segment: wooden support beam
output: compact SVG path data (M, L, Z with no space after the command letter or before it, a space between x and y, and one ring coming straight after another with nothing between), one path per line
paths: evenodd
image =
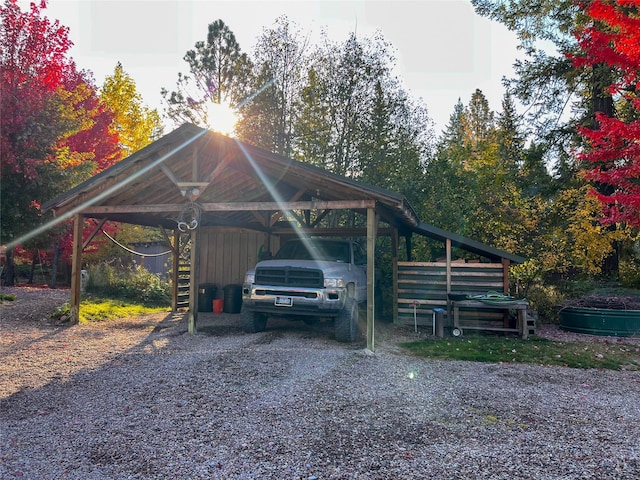
M297 220L300 225L307 226L308 224L305 220L304 218L303 218L294 211L292 210L288 210L287 213L291 215ZM309 212L307 209L305 212Z
M196 145L192 150L191 152L192 174L192 181L197 182L199 179L200 171L198 159L199 155L199 149Z
M168 242L172 245L171 249L173 254L172 257L172 311L176 312L178 308L179 284L179 274L180 254L179 250L180 234L179 230L175 229L173 232L173 242L169 241L168 237L164 229L161 229Z
M260 225L266 228L269 222L268 221L268 220L263 217L260 212L254 211L252 211L252 216L257 220Z
M334 228L308 228L304 227L296 228L275 226L271 231L274 235L289 236L300 234L305 234L317 236L360 237L366 237L367 233L366 227L346 228L342 228L338 227ZM382 227L377 230L378 236L388 236L392 234L392 229L387 227Z
M223 171L231 166L231 162L234 160L234 156L228 152L217 165L213 171L209 176L207 180L210 186L214 181Z
M72 260L71 285L70 298L70 314L71 316L70 323L75 324L79 323L79 314L81 298L81 281L82 259L82 235L84 222L84 218L81 214L77 214L74 220Z
M82 247L83 251L89 244L93 239L95 236L102 228L107 221L106 217L105 219L104 217L94 228L94 229L83 243Z
M445 239L446 263L446 292L449 293L451 292L451 288L452 276L451 272L452 252L452 243L450 238Z
M164 164L162 164L160 168L163 173L177 186L180 180L178 179L170 168Z
M375 200L340 200L336 201L298 201L282 203L274 202L238 202L216 203L204 203L200 205L203 212L261 211L298 210L324 210L328 209L339 210L359 209L364 210L375 207ZM171 213L183 211L184 204L154 204L152 205L117 205L89 206L80 213L89 216L95 216L103 214L132 213Z
M200 234L201 228L197 228L191 231L191 243L190 272L189 304L188 327L188 332L192 334L197 333L198 301L199 290L198 286L199 276L199 269Z
M451 269L452 251L452 243L450 238L445 239L446 261L446 291L448 295L451 291L452 273ZM452 311L452 303L449 299L447 294L447 322L450 322Z
M509 295L509 273L510 261L507 259L503 258L502 260L503 272L503 292L505 295Z
M412 250L412 239L410 231L405 237L406 252L407 260L409 262L413 261Z
M310 226L311 228L315 227L329 214L330 210L324 210L323 212L319 213L314 221Z
M158 226L158 227L162 235L166 241L169 246L169 247L174 255L179 255L179 243L171 239L163 226ZM179 235L177 232L177 230L173 230L173 238L175 239L177 233L179 239Z
M379 218L374 209L371 208L367 210L367 349L371 351L375 351L375 250L377 234L377 225Z
M399 232L398 228L393 227L391 235L392 249L392 274L393 282L392 280L393 314L393 322L394 324L398 323L398 300L399 296L398 287L398 262Z

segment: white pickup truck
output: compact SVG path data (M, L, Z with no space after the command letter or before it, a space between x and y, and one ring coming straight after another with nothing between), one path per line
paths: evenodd
M243 285L241 315L246 331L255 333L264 330L269 316L297 317L308 322L317 318L335 317L335 334L337 341L352 342L356 340L358 332L358 304L365 302L367 293L366 256L358 243L344 240L306 238L287 241L273 258L260 261L253 270L247 272Z

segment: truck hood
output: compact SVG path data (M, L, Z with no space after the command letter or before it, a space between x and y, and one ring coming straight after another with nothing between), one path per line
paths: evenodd
M255 268L280 268L291 267L296 268L319 269L323 271L325 277L332 277L334 273L339 274L343 272L351 270L351 264L345 263L325 261L301 260L297 260L287 259L279 260L266 260L258 263Z

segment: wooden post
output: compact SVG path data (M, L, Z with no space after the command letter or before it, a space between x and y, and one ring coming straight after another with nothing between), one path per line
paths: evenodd
M509 260L502 258L503 276L503 294L508 295L509 293ZM524 330L523 326L526 326L526 321L522 322L521 312L517 310L517 319L521 334L524 335ZM509 312L505 311L503 318L503 324L504 328L509 328Z
M452 252L452 244L450 238L446 238L445 242L446 258L446 282L447 304L447 320L450 324L451 314L451 303L449 300L448 294L451 293L452 274L451 270Z
M180 234L177 228L173 232L173 246L172 250L173 254L172 271L172 311L176 313L178 306L179 282L180 238Z
M83 215L79 214L75 216L74 225L72 260L71 285L70 298L70 306L71 324L75 324L79 323L79 313L81 298L81 282L82 260L82 248L83 240L82 236L84 221Z
M376 242L378 217L374 209L369 208L367 211L367 347L371 352L375 351L375 334L374 330L375 316L375 246Z
M502 260L503 272L503 292L505 295L509 295L509 271L510 261L507 259L503 258Z
M392 270L393 280L392 285L393 293L392 291L393 303L392 309L393 311L393 323L396 324L398 323L398 294L399 296L398 287L398 255L399 237L399 233L398 228L394 227L391 234L392 250Z
M191 244L190 267L189 307L188 326L188 332L194 335L197 331L198 302L199 288L199 247L200 227L197 228L191 231Z

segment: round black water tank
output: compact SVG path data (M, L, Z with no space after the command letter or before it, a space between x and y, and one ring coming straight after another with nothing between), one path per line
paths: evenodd
M208 283L204 284L200 284L198 294L198 312L213 312L213 300L215 296L217 288L215 284Z
M224 305L223 309L225 313L240 313L242 301L242 285L236 284L229 284L224 287Z

